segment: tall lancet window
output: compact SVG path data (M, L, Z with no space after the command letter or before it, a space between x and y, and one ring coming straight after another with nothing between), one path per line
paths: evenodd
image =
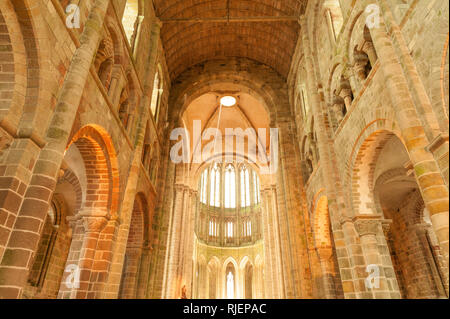
M201 178L200 193L200 201L204 204L208 203L207 202L207 193L208 175L208 171L206 168L202 174Z
M247 207L251 205L250 200L250 193L249 176L249 172L247 168L248 167L243 166L241 169L240 173L241 185L241 207Z
M211 175L210 182L211 182L210 189L210 206L220 207L220 168L218 164L216 162L213 167L211 171Z
M234 166L230 164L226 167L225 174L225 208L236 208L236 186L235 171Z
M233 222L230 221L226 223L226 232L227 238L232 238L233 236Z

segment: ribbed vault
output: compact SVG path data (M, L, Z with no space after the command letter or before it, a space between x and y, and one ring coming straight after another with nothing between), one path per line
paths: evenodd
M307 0L154 0L156 13L163 23L161 35L171 79L175 79L178 75L191 66L211 59L229 57L243 57L255 60L271 67L283 76L287 77L298 36L299 26L297 19L304 11Z

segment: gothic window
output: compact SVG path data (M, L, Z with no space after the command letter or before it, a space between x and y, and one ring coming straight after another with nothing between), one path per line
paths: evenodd
M334 44L341 31L343 24L343 17L342 10L340 4L338 0L329 0L325 5L325 17L328 27L331 39Z
M217 221L216 223L215 219L211 219L209 225L209 236L213 237L217 237L218 236L217 229Z
M250 198L250 191L249 176L249 172L247 168L248 167L243 166L241 169L240 175L241 183L241 207L247 207L251 205Z
M201 177L200 194L200 199L201 203L206 204L207 202L207 193L208 175L208 170L204 170Z
M255 204L259 204L260 202L260 194L259 183L259 179L255 171L253 171L253 182L254 194Z
M136 36L137 27L139 22L138 17L139 11L138 4L138 0L127 0L124 13L122 20L122 24L125 31L126 36L129 42L130 46L134 47L133 46Z
M229 238L233 238L233 222L229 221L226 224L226 237Z
M220 207L220 179L221 181L220 174L220 168L218 164L216 162L213 167L211 171L210 182L210 206L219 207Z
M252 231L251 227L252 225L251 221L252 220L248 219L244 222L243 226L244 230L243 228L243 233L244 237L251 237Z
M147 126L146 131L145 133L143 151L142 154L142 159L141 159L143 166L147 169L149 168L151 155L151 144L150 133L148 125Z
M153 89L151 105L151 112L154 118L156 123L158 122L159 112L160 110L161 98L163 90L163 84L161 78L160 71L158 71L155 76Z
M235 246L243 243L247 244L251 241L257 241L261 239L260 228L259 223L261 222L257 215L261 213L259 204L261 200L259 175L250 167L243 163L238 166L234 163L215 163L203 170L199 178L198 183L199 196L198 198L199 204L197 207L196 230L199 240L216 245Z
M236 207L236 203L235 176L235 171L234 166L230 164L226 167L225 174L225 208L234 208Z

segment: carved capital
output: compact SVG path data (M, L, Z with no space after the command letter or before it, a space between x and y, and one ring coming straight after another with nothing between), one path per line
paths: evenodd
M381 229L382 223L382 221L379 216L358 216L354 218L354 224L357 231L360 236L371 235L375 235L379 233L382 228Z
M92 233L97 233L101 232L106 225L108 221L109 220L105 217L84 216L82 217L83 221L83 225L85 230L85 232Z

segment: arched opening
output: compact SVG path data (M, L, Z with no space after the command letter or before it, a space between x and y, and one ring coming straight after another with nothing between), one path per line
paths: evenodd
M67 147L64 159L76 173L82 190L80 207L69 219L72 237L69 253L64 268L64 276L60 286L59 298L98 298L107 279L111 258L113 234L115 230L114 225L109 221L117 216L119 188L119 178L116 154L109 136L103 128L95 126L85 126L76 133ZM68 284L67 280L72 278L74 269L79 275L79 281L73 284Z
M52 257L57 235L60 220L59 211L54 202L52 202L44 222L44 226L32 266L29 274L28 281L33 287L37 287L40 291L44 285L44 283L50 266L50 262Z
M186 95L182 88L176 89L180 99L173 97L173 102L180 106L180 110L169 115L173 121L183 127L183 133L172 139L177 146L181 145L188 150L182 154L190 161L176 166L174 181L174 196L175 200L173 229L181 230L179 237L175 234L170 238L172 247L168 249L168 266L165 272L165 279L169 284L163 295L169 298L179 298L184 282L189 282L192 273L193 298L200 298L205 295L199 260L200 256L217 256L222 266L218 284L221 298L227 298L227 279L226 268L230 259L241 260L242 256L251 256L253 266L253 257L274 254L280 251L275 248L278 243L271 245L274 249L271 253L266 252L263 217L262 213L264 202L263 194L264 184L263 179L276 178L266 171L262 172L262 168L265 164L252 151L250 137L255 133L257 142L256 151L264 138L266 143L263 154L269 158L272 153L269 109L265 98L268 94L268 90L263 91L254 86L247 87L237 80L214 78L212 82L207 82L202 79L192 87L185 87ZM235 287L235 298L244 298L244 269L235 267L235 272L230 273ZM179 271L171 264L176 259L182 262L193 259L197 271L189 272L189 264ZM224 96L232 96L237 103L229 106L222 105L221 101ZM188 245L179 246L179 238L188 238ZM177 257L171 251L182 251L185 256ZM243 139L242 148L236 146L238 137ZM265 259L260 261L260 269L265 267ZM192 226L182 221L193 220ZM194 192L194 204L189 200ZM190 139L179 141L188 135ZM262 269L258 272L263 277ZM274 271L270 276L276 276Z
M114 44L111 37L108 33L106 37L101 40L96 56L94 64L99 78L104 87L108 92L110 86L114 63Z
M70 224L75 215L79 212L83 196L80 181L84 178L79 174L83 174L74 163L78 160L74 154L72 149L66 156L60 171L57 183L50 205L48 213L44 222L43 230L28 278L28 285L24 292L24 297L30 299L53 298L57 298L65 271L66 264L73 235L73 231Z
M134 82L130 75L128 75L126 80L126 84L121 91L119 99L118 114L122 124L131 138L132 136L133 138L136 124L136 106L139 105L139 99L137 96L135 89Z
M402 142L394 135L389 135L379 149L375 164L372 171L374 183L374 193L378 211L390 222L389 226L385 229L385 233L396 275L399 288L403 298L446 298L445 283L447 279L443 260L437 239L430 222L422 197L409 161L409 156Z

